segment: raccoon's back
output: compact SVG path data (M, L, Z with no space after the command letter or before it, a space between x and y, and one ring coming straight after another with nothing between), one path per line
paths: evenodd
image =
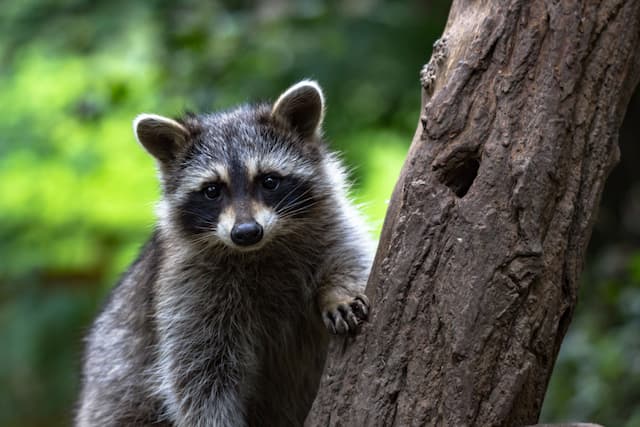
M151 321L153 312L153 289L162 255L156 231L147 243L139 256L111 293L102 311L95 321L88 336L84 361L82 387L78 409L77 425L114 425L154 423L162 410L159 402L150 396L151 384L147 374L153 363L153 350L156 345L156 334Z

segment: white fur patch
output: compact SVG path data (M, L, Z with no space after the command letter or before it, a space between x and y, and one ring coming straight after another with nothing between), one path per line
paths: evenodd
M285 92L280 95L277 100L273 105L272 112L277 111L281 103L288 98L298 91L302 88L306 87L310 87L316 91L320 99L322 108L319 123L321 124L324 118L324 114L325 98L322 89L316 81L308 79L304 79L288 88Z
M250 181L254 181L256 177L264 174L275 173L285 176L288 175L294 175L305 178L309 178L313 176L315 172L314 166L305 160L293 159L290 155L285 152L275 150L259 157L249 157L244 160L244 166L247 171L247 176Z
M134 133L137 139L138 129L140 122L148 120L162 124L166 124L185 134L189 134L185 127L176 121L170 118L155 114L145 113L140 113L133 121L133 127Z
M247 177L250 182L255 180L258 175L263 172L259 166L259 159L251 157L246 160L244 165L246 169Z
M278 219L278 215L272 209L261 205L259 205L254 208L254 218L256 222L262 226L263 230L263 238L259 245L262 245L269 241L272 236L277 225Z
M188 194L188 193L201 190L204 184L212 182L221 182L230 185L230 177L227 168L222 164L211 164L205 169L196 169L190 170L188 174L181 183L179 189L178 194Z
M226 245L237 250L246 252L253 251L260 249L272 238L277 226L278 217L275 211L265 206L254 203L252 205L252 216L257 223L263 228L263 238L256 244L249 246L240 246L234 243L231 237L231 232L236 220L236 214L232 207L228 207L220 214L216 231L217 237Z
M142 121L149 122L155 127L162 127L166 126L173 129L171 130L177 135L183 135L183 137L189 134L188 130L182 125L176 121L170 118L155 114L143 113L138 115L137 115L132 124L135 137L139 144L148 151L148 149L140 138L139 126Z
M236 220L236 216L234 211L231 207L227 207L219 216L216 230L216 234L220 240L230 247L237 247L231 239L231 231L234 225Z
M310 164L300 161L292 162L291 157L283 153L271 153L270 155L260 158L257 162L257 168L260 173L266 173L275 172L281 175L295 175L307 178L311 177L315 172L315 168Z

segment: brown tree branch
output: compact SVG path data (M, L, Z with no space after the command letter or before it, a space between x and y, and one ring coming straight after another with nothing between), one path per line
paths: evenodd
M422 74L423 100L421 119L388 212L367 292L375 308L370 322L353 342L333 344L319 392L306 425L383 426L464 426L523 425L536 423L553 364L575 307L579 275L605 180L618 158L617 133L640 70L640 4L637 0L569 1L519 0L454 0L445 30Z

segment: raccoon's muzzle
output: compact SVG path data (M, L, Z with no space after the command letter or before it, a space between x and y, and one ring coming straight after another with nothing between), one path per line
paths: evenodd
M257 243L263 238L263 227L255 221L236 223L233 227L230 234L231 240L236 244L240 246L249 246Z

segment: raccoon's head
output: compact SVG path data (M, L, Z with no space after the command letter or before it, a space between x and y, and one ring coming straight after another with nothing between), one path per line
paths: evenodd
M236 250L247 251L259 249L269 242L287 236L302 235L317 223L319 211L335 185L326 166L335 161L327 152L320 135L324 109L324 97L318 84L312 81L303 81L287 89L273 105L244 106L226 112L202 115L191 115L175 120L156 115L142 114L134 120L134 130L138 141L158 162L164 194L158 210L161 227L168 228L191 241L211 245L223 244Z

